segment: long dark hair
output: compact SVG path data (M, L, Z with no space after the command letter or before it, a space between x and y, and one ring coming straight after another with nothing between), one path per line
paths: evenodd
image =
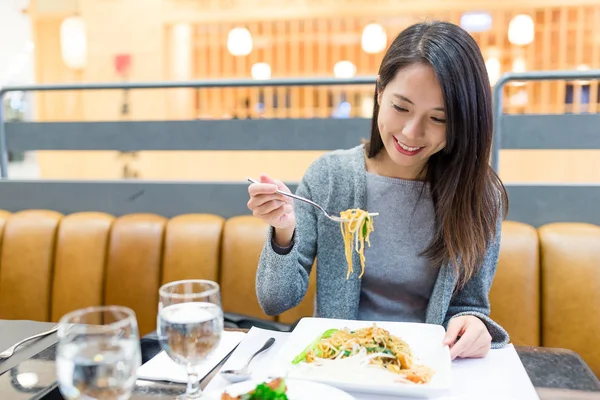
M484 61L477 43L466 31L451 23L435 21L415 24L399 34L390 45L381 63L378 83L376 88L370 141L366 145L367 157L372 158L385 150L378 126L379 105L377 99L378 95L403 67L418 63L430 65L435 72L443 93L446 118L446 147L429 158L425 176L429 183L436 214L436 228L431 242L423 253L437 267L449 262L456 268L458 276L458 288L463 287L483 264L486 252L496 233L496 222L505 216L508 209L508 200L505 188L497 175L489 165L493 131L493 116L490 84Z

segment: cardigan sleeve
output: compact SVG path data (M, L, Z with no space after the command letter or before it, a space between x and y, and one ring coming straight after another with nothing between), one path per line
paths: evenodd
M318 217L314 207L300 201L294 201L296 224L293 240L289 248L273 247L274 227L269 228L265 244L260 255L256 279L256 291L259 304L266 314L272 316L278 315L298 305L304 297L308 289L309 276L316 256L318 233ZM300 196L316 201L311 189L327 172L325 159L319 158L311 164L301 181L296 192Z

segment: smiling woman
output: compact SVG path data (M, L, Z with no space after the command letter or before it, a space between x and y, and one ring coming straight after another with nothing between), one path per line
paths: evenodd
M277 315L296 306L305 296L313 263L317 260L317 284L316 317L379 321L402 321L443 325L448 331L443 344L451 345L451 357L483 357L492 347L501 347L509 341L506 331L489 318L489 292L495 273L499 250L501 220L506 213L507 201L504 187L488 163L492 140L492 110L490 86L483 57L472 36L458 26L445 22L417 23L399 34L392 42L383 58L374 92L374 106L369 143L349 149L326 153L311 164L298 187L297 194L319 204L333 214L349 210L378 211L377 230L367 229L367 247L359 242L359 255L349 250L351 241L346 231L340 239L339 227L319 214L309 204L294 203L275 192L288 189L284 184L263 174L261 182L250 185L248 206L253 213L271 226L259 263L256 282L259 304L268 315ZM354 273L352 263L363 265L366 257L368 268Z
M498 220L506 209L508 202L504 187L488 163L492 139L491 93L485 64L475 41L462 29L456 30L452 24L440 23L426 28L418 25L405 30L390 47L381 64L375 95L374 115L368 154L373 169L384 175L426 180L430 183L438 224L433 240L424 252L434 265L440 266L449 261L456 268L460 285L464 285L483 262L487 249L494 237ZM458 35L454 38L447 38L443 35Z

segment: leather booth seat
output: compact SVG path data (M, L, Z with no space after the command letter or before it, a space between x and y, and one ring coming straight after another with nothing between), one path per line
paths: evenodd
M238 216L226 220L220 216L204 214L181 215L170 219L152 214L132 214L119 217L97 212L89 212L66 215L47 210L30 210L13 213L0 210L0 319L22 319L42 321L56 321L68 311L94 305L119 304L132 308L136 312L141 336L155 330L159 286L170 281L195 278L215 280L221 284L223 308L227 312L250 316L266 321L291 324L304 316L312 316L315 291L314 273L306 298L296 308L276 317L265 316L256 300L255 275L257 261L265 239L267 226L252 216ZM490 296L492 317L507 329L514 344L568 348L579 353L596 374L600 376L600 348L595 341L600 335L600 226L581 223L553 223L537 228L515 221L504 221L500 259Z

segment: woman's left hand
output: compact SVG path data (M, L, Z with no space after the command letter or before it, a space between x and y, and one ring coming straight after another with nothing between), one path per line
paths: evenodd
M453 318L449 322L446 335L443 341L443 345L450 345L450 350L451 358L453 361L456 357L465 358L478 358L483 357L487 354L491 347L492 338L485 325L478 317L470 315L465 315ZM459 335L460 338L457 342L456 340Z

